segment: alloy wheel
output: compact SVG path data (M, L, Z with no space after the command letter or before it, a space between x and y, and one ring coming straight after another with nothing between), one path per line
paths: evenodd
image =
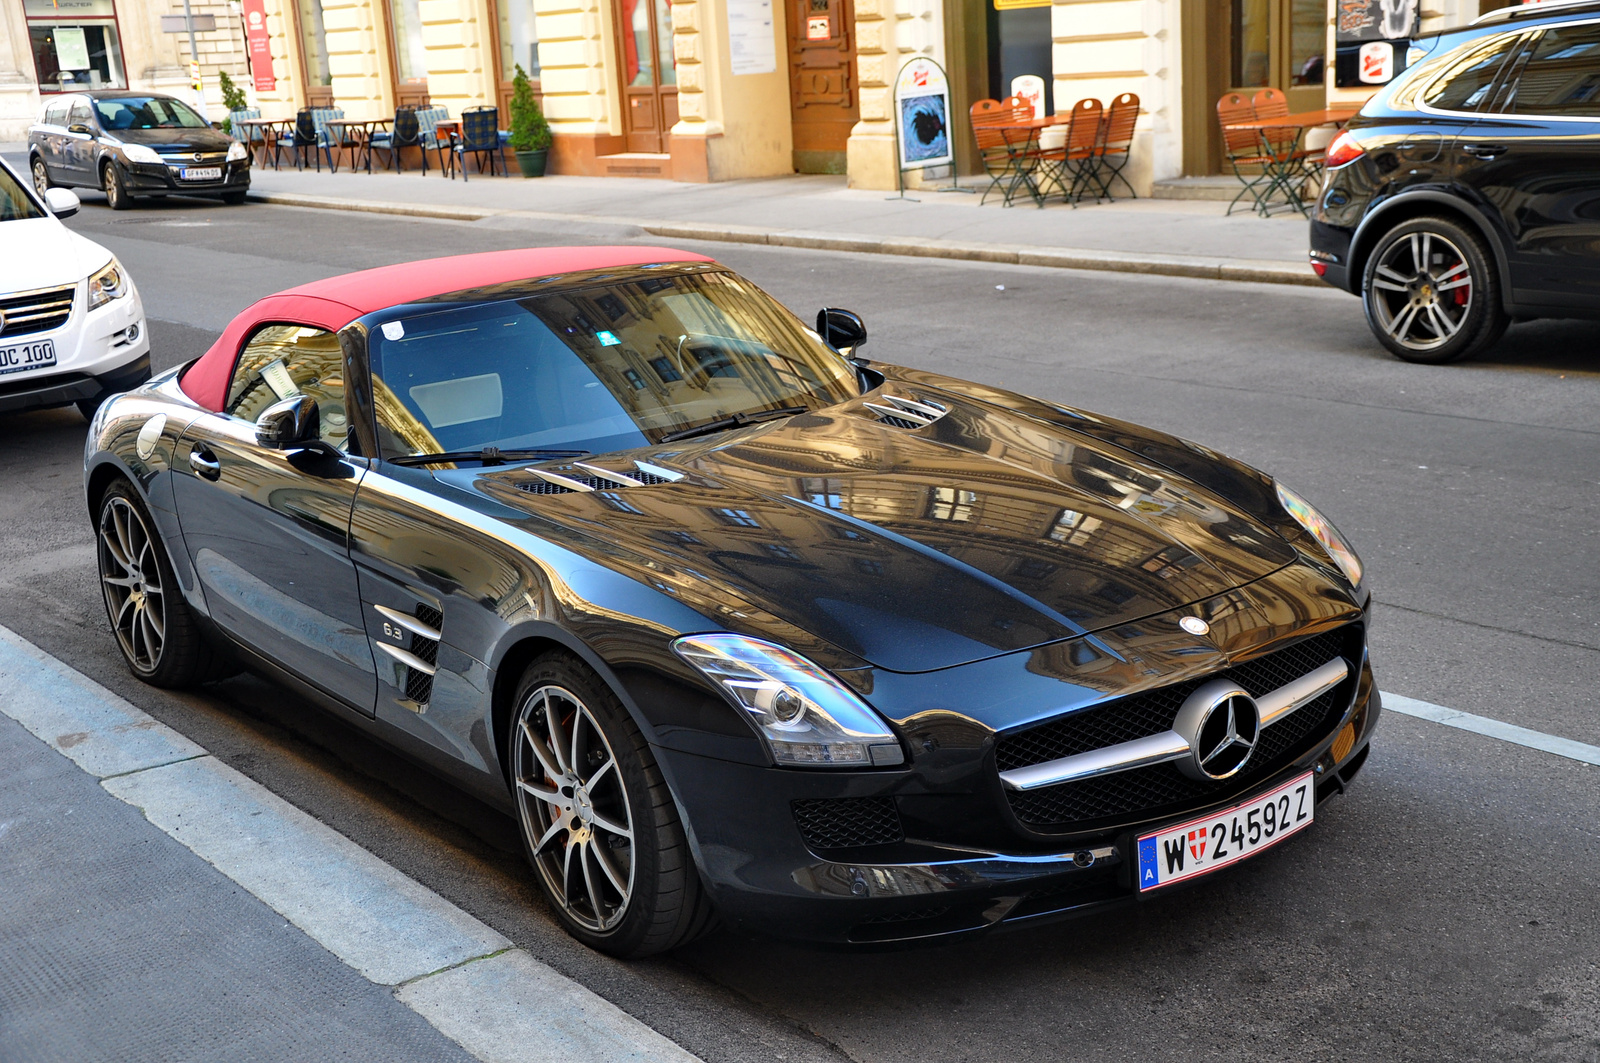
M519 711L513 766L519 812L536 867L570 919L591 932L602 933L614 929L626 913L634 890L634 821L621 770L613 750L592 711L575 693L561 686L550 684L538 687L525 698Z
M1425 230L1407 234L1384 250L1369 282L1377 325L1394 341L1409 350L1425 352L1449 343L1460 331L1472 310L1475 290L1470 264L1462 249L1443 235Z
M47 168L42 159L35 158L32 167L33 182L37 193L42 198L51 186L49 180Z
M166 604L157 552L158 548L142 515L125 498L111 497L102 509L98 537L98 560L103 589L113 629L128 660L139 673L152 673L159 667L166 638Z

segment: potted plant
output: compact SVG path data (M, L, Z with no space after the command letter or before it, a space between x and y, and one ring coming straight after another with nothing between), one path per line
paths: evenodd
M544 176L552 135L549 125L534 94L531 82L522 67L517 64L513 80L513 93L510 105L510 144L524 178Z
M219 71L219 82L225 107L230 114L222 123L221 127L223 132L236 136L241 140L245 139L243 133L232 129L231 114L249 108L248 100L244 91L237 86L226 71Z

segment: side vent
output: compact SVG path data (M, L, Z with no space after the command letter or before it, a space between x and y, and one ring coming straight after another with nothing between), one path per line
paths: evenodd
M575 462L551 468L538 467L530 468L526 472L539 479L518 484L518 489L535 494L554 494L651 486L683 480L685 474L635 459L633 469L626 473L584 462Z
M431 699L442 626L442 612L430 606L419 603L414 616L380 605L374 607L389 623L409 633L409 646L402 648L383 641L375 641L376 645L403 666L401 685L411 706L418 712L425 711Z
M948 411L944 405L926 400L915 400L890 394L882 394L882 402L863 402L864 406L876 414L879 422L898 428L909 430L926 427L944 416Z

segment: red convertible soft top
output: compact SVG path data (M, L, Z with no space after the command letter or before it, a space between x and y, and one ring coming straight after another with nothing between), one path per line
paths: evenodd
M187 395L206 409L218 412L224 405L236 358L246 338L262 325L274 323L297 324L336 331L365 314L392 306L470 288L587 270L665 262L711 262L709 257L660 247L604 246L531 248L421 260L336 276L296 287L260 299L236 317L213 346L184 372L179 384Z

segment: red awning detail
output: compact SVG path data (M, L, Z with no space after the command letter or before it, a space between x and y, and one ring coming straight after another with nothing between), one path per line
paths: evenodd
M179 385L190 398L208 410L221 411L237 357L246 339L263 325L278 323L302 325L335 331L360 317L380 309L464 289L588 270L666 262L712 262L705 256L658 247L554 247L501 251L415 261L337 276L289 289L259 300L236 317L213 346L182 375Z

